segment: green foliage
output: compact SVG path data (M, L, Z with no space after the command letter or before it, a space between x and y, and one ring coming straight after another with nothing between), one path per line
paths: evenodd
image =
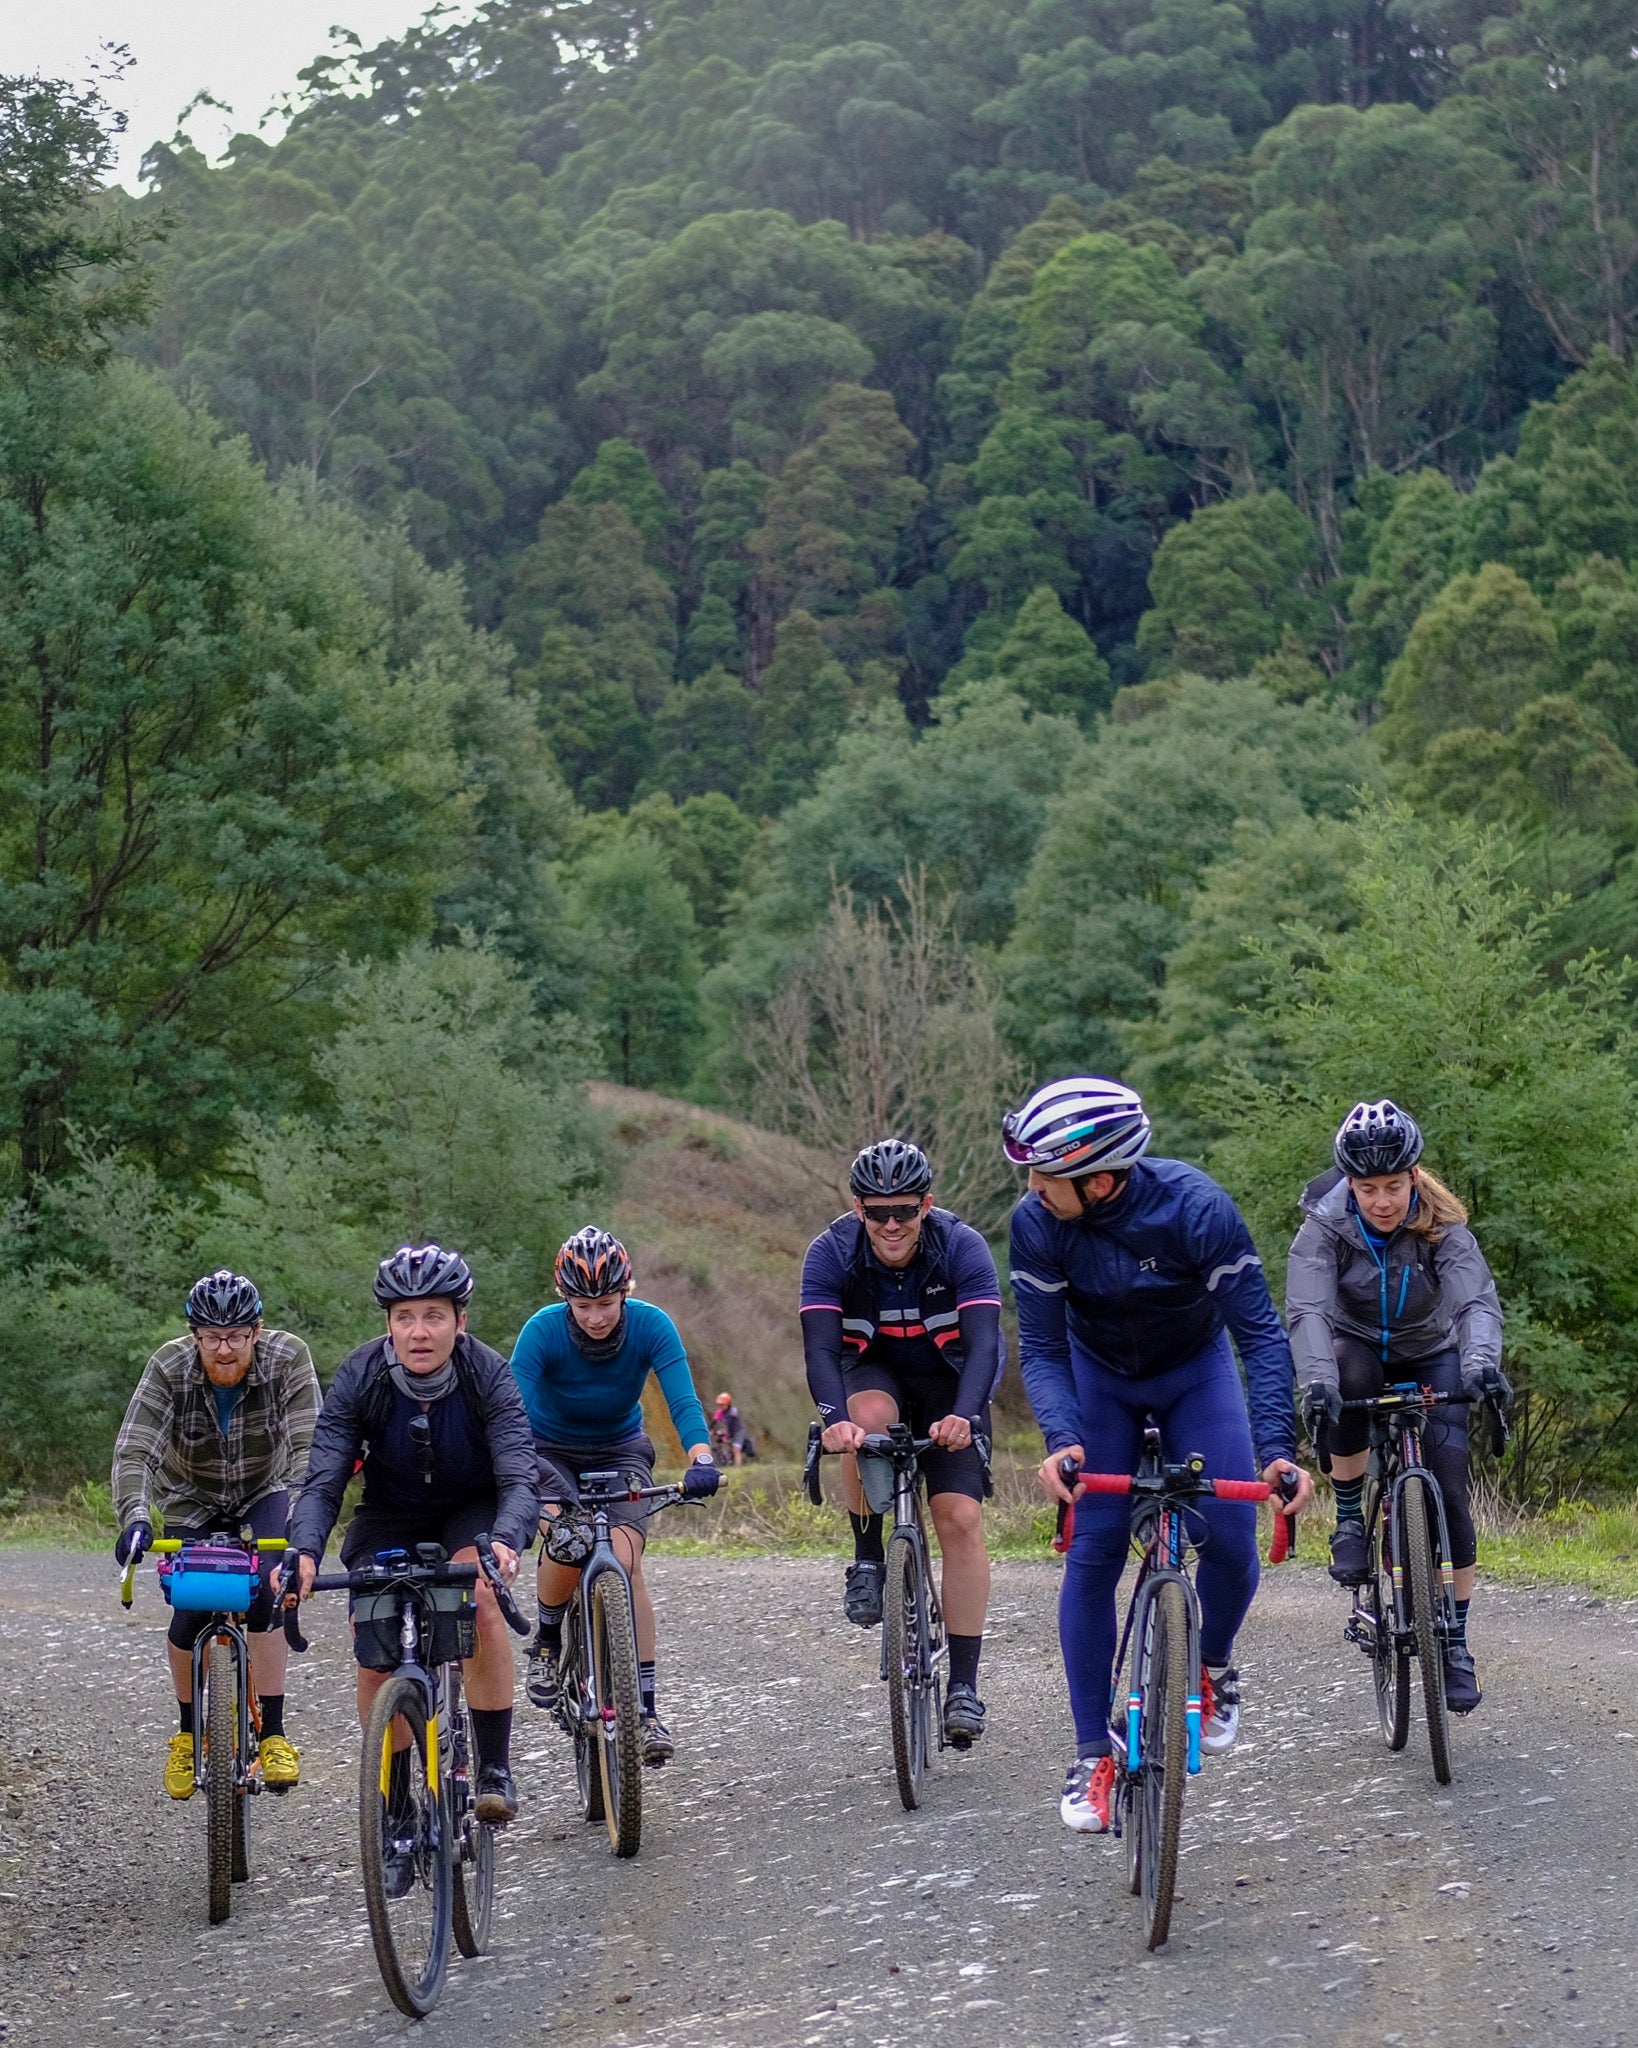
M1456 576L1418 618L1399 659L1387 675L1384 696L1388 708L1379 733L1388 751L1415 756L1439 733L1467 725L1505 731L1525 704L1548 686L1557 649L1546 610L1523 580L1504 565L1488 564L1475 575Z
M1273 654L1287 628L1318 630L1312 590L1319 565L1314 530L1287 497L1273 491L1206 506L1185 524L1173 528L1157 552L1148 577L1154 604L1141 623L1136 644L1160 672L1192 672L1219 678L1245 673L1257 658Z
M662 851L642 832L612 838L576 863L567 888L567 922L578 970L580 1012L598 1036L605 1070L624 1085L676 1089L688 1080L700 1024L694 911L688 893L673 876Z
M1633 1394L1634 1217L1627 1191L1638 1168L1638 1101L1632 1028L1621 1013L1619 979L1588 959L1554 982L1541 969L1545 916L1527 892L1507 880L1507 848L1468 829L1422 826L1406 811L1379 807L1359 817L1359 851L1347 870L1351 912L1344 931L1296 926L1266 945L1267 977L1258 1015L1281 1069L1274 1079L1238 1067L1226 1077L1214 1109L1224 1132L1212 1151L1212 1165L1238 1192L1273 1273L1295 1222L1295 1193L1327 1161L1336 1120L1356 1098L1389 1095L1415 1112L1428 1138L1427 1164L1466 1201L1507 1307L1508 1370L1526 1393L1514 1474L1524 1489Z
M1109 668L1084 630L1065 614L1054 590L1042 586L1028 596L993 659L993 675L1013 690L1032 712L1072 719L1084 727L1109 704L1110 686Z

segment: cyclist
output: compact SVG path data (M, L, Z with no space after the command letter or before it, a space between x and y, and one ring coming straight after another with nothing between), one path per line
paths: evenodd
M535 1464L528 1422L505 1358L468 1334L466 1309L475 1283L462 1255L434 1244L401 1247L379 1263L372 1290L386 1317L386 1333L355 1349L339 1367L318 1419L303 1490L288 1531L291 1552L299 1554L299 1591L306 1597L341 1509L344 1490L361 1462L364 1493L343 1538L339 1557L349 1570L382 1551L437 1541L456 1563L476 1562L475 1537L489 1531L503 1580L511 1582L539 1516ZM478 1651L462 1666L479 1765L476 1806L480 1819L503 1826L519 1809L509 1756L514 1674L507 1632L489 1586L480 1578L477 1588ZM356 1699L361 1722L389 1674L359 1667Z
M548 1712L558 1704L563 1619L591 1546L584 1522L571 1516L554 1536L553 1526L579 1497L579 1473L613 1469L652 1481L656 1447L644 1431L641 1396L651 1373L658 1382L687 1461L683 1485L688 1497L706 1497L717 1492L719 1477L682 1340L669 1316L655 1305L632 1298L632 1266L624 1244L606 1231L588 1224L561 1245L554 1267L560 1302L543 1307L523 1326L511 1362L533 1430L546 1540L537 1571L538 1633L529 1653L528 1697ZM631 1579L638 1646L644 1762L659 1767L675 1755L674 1739L656 1711L656 1623L642 1568L648 1503L622 1500L609 1503L612 1542Z
M992 1255L981 1234L932 1201L933 1171L923 1150L891 1137L861 1149L850 1168L852 1212L837 1219L810 1244L803 1263L800 1308L807 1378L822 1424L825 1449L845 1452L900 1420L936 1444L921 1460L943 1563L941 1596L948 1635L950 1685L943 1712L946 1736L977 1740L986 1716L976 1688L991 1576L982 1520L983 1468L972 1437L990 1434L989 1404L1003 1367L999 1285ZM844 1614L853 1623L868 1627L882 1621L885 1563L882 1516L869 1511L853 1457L842 1468L856 1555L845 1576Z
M1276 1481L1297 1469L1292 1357L1249 1233L1231 1197L1204 1172L1181 1161L1147 1157L1152 1129L1139 1095L1115 1080L1074 1076L1045 1086L1003 1120L1004 1151L1030 1175L1010 1222L1024 1384L1050 1453L1039 1470L1043 1490L1061 1502L1072 1497L1058 1467L1065 1457L1092 1470L1135 1471L1148 1418L1158 1423L1169 1458L1202 1454L1210 1477ZM1107 1830L1113 1779L1109 1718L1116 1636L1115 1593L1130 1543L1129 1503L1123 1496L1081 1495L1061 1593L1060 1632L1078 1744L1059 1805L1066 1826L1091 1833ZM1258 1583L1255 1512L1249 1505L1212 1500L1197 1509L1210 1539L1201 1546L1198 1581L1202 1618L1202 1748L1215 1753L1231 1747L1238 1734L1240 1694L1232 1647ZM1229 1350L1231 1334L1246 1367L1250 1404ZM1312 1482L1300 1472L1293 1508L1312 1495Z
M1423 1166L1421 1129L1410 1115L1387 1099L1356 1104L1335 1134L1333 1167L1310 1182L1300 1200L1305 1215L1289 1254L1287 1309L1306 1422L1316 1436L1324 1424L1338 1511L1330 1575L1344 1586L1362 1583L1368 1564L1362 1508L1368 1429L1365 1415L1342 1413L1341 1400L1375 1397L1392 1381L1410 1378L1443 1392L1465 1390L1507 1404L1512 1392L1501 1369L1502 1315L1494 1281L1459 1200ZM1482 1697L1465 1633L1474 1584L1476 1547L1470 1504L1467 1420L1462 1408L1440 1408L1430 1414L1423 1436L1426 1459L1443 1496L1451 1544L1456 1627L1444 1650L1446 1704L1456 1713L1471 1712Z
M731 1464L736 1467L741 1466L745 1461L746 1430L742 1417L729 1392L723 1391L718 1395L710 1417L710 1426L713 1443L720 1441L727 1450Z
M152 1546L156 1513L174 1537L185 1539L250 1526L258 1538L284 1536L295 1484L307 1455L322 1396L308 1345L291 1333L263 1327L261 1295L250 1279L225 1267L199 1278L185 1300L186 1335L165 1342L147 1361L117 1436L110 1485L121 1529L114 1553L120 1565ZM262 1556L260 1585L247 1615L251 1672L261 1710L260 1770L267 1786L282 1790L299 1783L300 1754L284 1733L287 1646L276 1624L271 1584L278 1554ZM164 1788L172 1799L187 1799L195 1788L191 1648L209 1619L203 1614L172 1612L167 1650L179 1711L180 1731L169 1740Z

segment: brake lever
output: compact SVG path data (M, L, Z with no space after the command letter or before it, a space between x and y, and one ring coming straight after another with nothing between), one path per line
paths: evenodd
M517 1606L512 1594L502 1578L489 1533L485 1532L476 1536L475 1545L484 1575L489 1584L503 1618L514 1633L524 1637L530 1633L530 1626Z
M807 1448L803 1474L803 1487L810 1502L817 1507L824 1504L819 1472L821 1452L822 1427L818 1422L810 1423L807 1440Z
M299 1613L300 1553L287 1549L280 1570L280 1603L283 1633L290 1648L298 1654L305 1654L309 1647L308 1641L301 1631Z

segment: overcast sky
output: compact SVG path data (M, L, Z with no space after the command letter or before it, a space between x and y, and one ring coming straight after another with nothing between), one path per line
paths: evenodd
M156 140L170 138L180 110L203 89L232 108L231 119L202 110L190 119L189 133L213 157L235 130L256 130L266 110L295 85L298 72L329 47L329 29L334 22L356 31L368 45L401 32L423 13L427 0L0 0L0 71L83 79L102 42L126 43L137 62L106 96L130 116L119 164L120 180L135 190L140 155Z

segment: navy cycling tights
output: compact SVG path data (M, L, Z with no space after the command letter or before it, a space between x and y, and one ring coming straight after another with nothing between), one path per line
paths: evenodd
M1087 1470L1131 1473L1140 1459L1144 1424L1151 1415L1159 1425L1167 1461L1178 1462L1199 1452L1211 1478L1257 1478L1245 1398L1227 1337L1222 1335L1210 1348L1184 1364L1142 1381L1118 1377L1076 1360L1076 1383L1086 1430ZM1130 1503L1126 1497L1088 1494L1077 1501L1074 1538L1067 1559L1060 1604L1060 1635L1078 1742L1082 1754L1107 1754L1113 1664L1117 1643L1116 1590L1129 1551ZM1201 1548L1196 1579L1201 1605L1203 1662L1225 1665L1259 1581L1255 1508L1249 1504L1213 1501L1190 1511L1189 1526Z

